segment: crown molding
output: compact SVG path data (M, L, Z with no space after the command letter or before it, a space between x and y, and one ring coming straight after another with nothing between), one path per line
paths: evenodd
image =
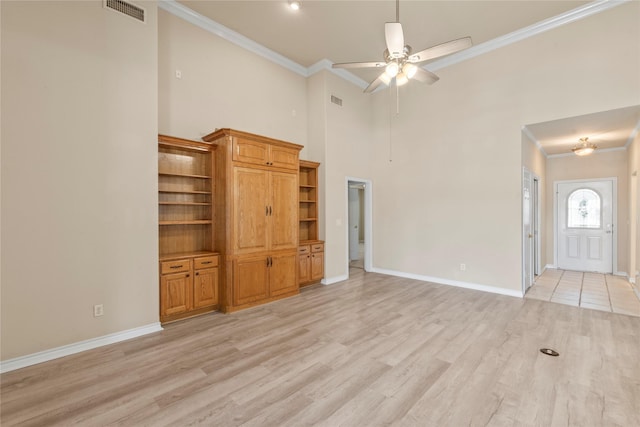
M326 70L342 78L359 87L364 90L368 87L369 83L344 69L332 68L333 62L326 58L317 62L311 66L307 70L307 76L311 76L322 70Z
M158 7L199 27L247 50L273 62L291 71L304 77L308 77L307 68L272 50L200 14L174 0L159 0Z
M632 1L633 0L598 0L556 16L539 22L464 50L434 61L422 67L432 71L436 71L506 46L584 18L613 8Z
M628 138L626 143L624 147L626 149L629 147L637 135L640 130L640 121L638 121L638 122Z
M601 149L598 148L589 155L596 155L602 153L614 152L619 151L626 151L626 146L622 147L620 147ZM570 153L555 154L551 154L546 158L553 158L572 157L577 156L572 152Z
M352 73L343 69L332 69L332 61L324 59L307 68L272 50L198 13L174 0L158 0L158 7L201 28L304 77L308 77L322 70L326 70L364 89L368 86L368 82L366 82ZM632 1L633 0L597 0L567 12L513 32L474 46L459 52L429 63L422 67L430 71L436 71L536 35Z
M542 146L540 142L535 137L527 127L528 126L524 126L521 128L523 133L534 143L537 148L545 158L548 158L549 156Z

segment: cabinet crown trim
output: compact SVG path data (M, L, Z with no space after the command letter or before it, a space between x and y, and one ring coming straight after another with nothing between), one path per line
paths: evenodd
M202 137L202 141L211 142L217 140L224 136L238 137L241 138L265 143L278 146L287 147L299 150L303 150L304 146L297 144L267 137L242 131L240 131L228 128L223 128Z
M213 151L217 149L217 144L209 142L205 142L197 141L175 137L161 134L158 134L158 142L160 146L175 147L179 147L184 149L188 149L196 151Z

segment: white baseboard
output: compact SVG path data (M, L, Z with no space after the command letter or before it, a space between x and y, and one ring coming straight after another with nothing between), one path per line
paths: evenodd
M621 276L626 278L629 279L629 275L625 272L619 271L617 271L612 274L616 276Z
M347 273L346 275L342 275L329 278L325 278L320 281L324 285L329 285L343 281L347 280L349 277Z
M372 272L394 276L441 284L463 288L477 290L491 293L498 294L520 298L523 298L523 294L521 290L514 290L485 285L459 281L415 274L396 271L386 269L374 268Z
M0 373L4 373L69 355L134 338L163 330L159 322L90 339L59 347L4 361L0 361Z
M546 266L545 264L544 270L549 269L554 269L558 268L554 265L556 264L547 264Z

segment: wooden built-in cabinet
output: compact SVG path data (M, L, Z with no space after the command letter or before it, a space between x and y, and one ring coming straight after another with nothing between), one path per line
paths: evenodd
M161 322L176 320L215 310L218 305L219 272L218 268L219 260L218 255L208 254L203 257L193 253L191 256L172 260L170 256L161 258L160 267L160 316Z
M215 158L215 186L214 205L217 215L214 228L215 244L223 259L221 263L223 283L220 289L220 306L223 311L229 312L297 294L299 290L298 282L297 251L299 240L299 215L298 156L302 146L231 129L220 129L202 139L218 146Z
M167 136L159 134L158 168L160 291L160 322L167 322L218 309L219 279L219 259L214 247L214 217L213 194L215 185L213 155L216 145Z
M298 249L299 282L301 286L318 282L324 277L324 243L314 243L312 244L301 244Z
M299 160L299 238L298 257L299 285L304 286L316 283L324 277L324 242L318 239L318 214L319 210L318 203L318 171L320 164L315 162Z

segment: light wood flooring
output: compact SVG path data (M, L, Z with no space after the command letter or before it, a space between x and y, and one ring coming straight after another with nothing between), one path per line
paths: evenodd
M352 270L350 280L332 285L306 287L299 296L228 315L214 314L172 324L161 332L1 375L0 424L36 426L63 425L181 426L186 425L229 426L468 426L640 426L640 318L529 299L522 299ZM559 358L540 354L540 347L550 347L560 352Z
M534 285L528 290L526 297L586 308L636 316L640 316L640 301L627 280L621 277L607 274L560 270L556 269L546 269L535 281Z

